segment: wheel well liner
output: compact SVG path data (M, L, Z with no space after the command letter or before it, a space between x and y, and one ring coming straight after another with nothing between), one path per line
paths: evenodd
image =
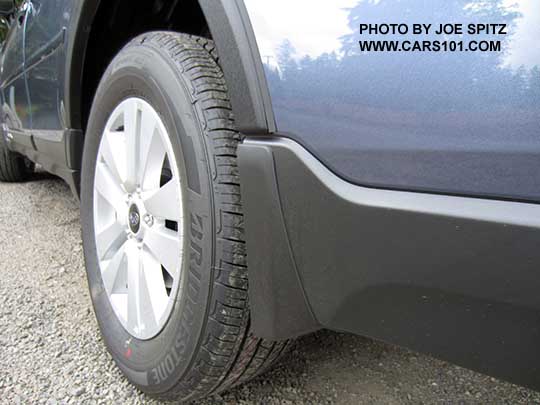
M243 132L251 134L262 134L275 132L275 123L268 89L261 60L248 16L242 0L175 0L171 2L156 0L149 2L131 2L127 3L123 0L104 2L100 0L87 0L78 3L75 8L67 42L65 74L65 102L68 128L84 131L94 92L106 67L116 52L129 40L142 32L157 29L169 29L192 34L210 37L215 41L227 82L238 129ZM149 18L143 13L149 10L140 7L152 8L155 19ZM130 18L122 14L128 6L131 11ZM107 37L107 27L112 32L117 32Z

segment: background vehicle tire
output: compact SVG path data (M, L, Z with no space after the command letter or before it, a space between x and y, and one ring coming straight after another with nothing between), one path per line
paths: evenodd
M242 206L236 157L236 151L240 136L236 131L222 71L218 66L213 43L207 39L169 32L153 32L138 37L125 47L113 61L102 79L94 100L85 141L82 177L81 209L84 247L88 279L92 300L103 338L114 360L130 381L143 391L165 399L191 400L222 391L251 378L269 367L288 346L288 342L269 342L254 337L250 329L247 268ZM179 173L184 220L177 223L178 231L184 232L181 279L170 315L162 329L154 336L142 339L130 334L116 314L104 285L94 230L98 213L94 213L95 175L101 140L111 114L122 102L134 98L143 101L157 112L168 134L175 161L170 162L172 172Z
M21 182L29 179L34 171L34 164L20 154L13 152L9 150L2 135L0 135L0 181L5 182Z

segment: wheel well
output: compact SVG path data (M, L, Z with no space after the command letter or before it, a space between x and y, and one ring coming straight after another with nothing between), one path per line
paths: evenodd
M79 108L80 128L84 131L86 127L93 99L100 80L110 62L125 44L138 35L153 30L169 30L207 37L211 38L209 27L197 0L108 0L101 2L91 23L82 75L82 87L80 97L80 106L72 105L72 108Z

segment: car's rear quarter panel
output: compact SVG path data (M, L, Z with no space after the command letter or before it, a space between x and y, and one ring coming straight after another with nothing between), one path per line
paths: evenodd
M308 0L263 2L256 0L245 0L265 68L278 130L300 142L341 177L358 184L386 188L540 201L540 172L537 167L540 154L540 47L540 3L533 0L514 1L438 0L431 1L365 0L314 1ZM359 23L432 23L434 27L440 23L490 23L507 24L507 35L453 36L425 36L359 35ZM377 52L361 53L358 41L363 39L502 40L502 52Z

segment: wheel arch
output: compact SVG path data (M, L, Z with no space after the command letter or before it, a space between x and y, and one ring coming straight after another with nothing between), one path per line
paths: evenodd
M76 130L80 130L83 135L94 94L100 79L109 62L128 40L145 31L157 29L168 29L212 38L216 44L229 89L231 101L239 130L246 133L254 134L275 132L275 122L263 68L247 12L242 0L177 0L170 2L155 0L148 2L126 2L126 0L103 1L99 0L85 0L76 5L68 35L65 72L65 102L67 127ZM155 13L151 18L128 19L123 13L129 7L132 16L140 9L140 14L150 6ZM107 43L103 43L102 38L114 25L116 33L107 37ZM70 149L77 154L81 154L82 141ZM94 45L100 44L99 51ZM167 15L167 20L161 17Z
M272 133L276 131L275 117L272 108L271 100L262 62L249 16L243 0L198 0L205 15L220 57L220 63L225 75L238 129L242 132L254 135Z

